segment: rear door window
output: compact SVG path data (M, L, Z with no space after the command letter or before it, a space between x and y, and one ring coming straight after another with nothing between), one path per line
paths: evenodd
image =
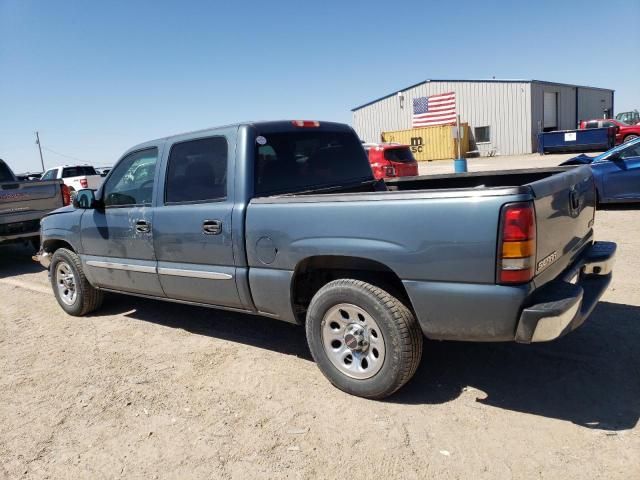
M326 131L301 130L292 132L266 133L257 137L257 150L255 174L255 195L266 195L299 192L328 187L344 186L372 179L372 172L364 148L356 136L349 132L341 131Z
M386 149L384 152L384 158L389 161L393 162L408 163L412 163L416 161L413 155L409 148L393 148L391 149Z
M170 204L189 202L207 202L226 198L228 145L225 137L217 136L177 143L172 146L168 162L165 193L165 203Z

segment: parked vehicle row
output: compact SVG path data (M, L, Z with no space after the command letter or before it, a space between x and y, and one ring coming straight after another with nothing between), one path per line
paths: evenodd
M251 313L305 326L308 345L319 368L334 385L347 392L369 398L382 398L395 392L412 377L421 359L423 337L452 340L537 342L553 340L583 324L610 282L616 244L592 240L596 197L591 170L588 166L375 180L366 154L352 128L340 124L310 121L239 123L146 142L127 151L98 190L81 189L71 206L54 211L42 220L42 249L35 258L50 271L52 288L60 306L70 315L86 315L100 307L106 291Z
M6 163L0 159L0 243L31 241L37 249L39 244L39 237L40 219L50 212L70 203L70 193L68 187L59 180L39 181L18 180Z

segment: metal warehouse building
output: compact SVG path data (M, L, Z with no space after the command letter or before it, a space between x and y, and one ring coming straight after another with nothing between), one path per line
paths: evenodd
M469 125L471 150L477 150L480 155L506 155L528 153L537 151L537 134L542 131L575 129L581 119L609 117L613 115L614 90L534 80L427 80L359 106L353 109L353 126L363 140L369 142L381 141L381 132L412 129L413 99L450 92L456 92L456 108L462 122Z

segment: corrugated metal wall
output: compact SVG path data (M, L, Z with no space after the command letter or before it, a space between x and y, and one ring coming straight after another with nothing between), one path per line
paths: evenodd
M419 85L403 91L403 109L397 95L386 98L353 112L353 125L363 141L378 142L382 131L406 130L411 128L412 104L414 98L454 91L456 95L458 111L462 121L469 124L471 135L471 149L477 149L481 155L497 154L506 155L533 151L532 138L530 82L439 82L434 81ZM490 142L475 144L474 127L490 126Z
M600 89L579 87L578 92L578 120L584 120L600 118L604 117L604 110L608 108L610 117L614 116L613 107L613 92L609 90L604 90Z
M537 81L429 81L403 91L403 108L397 95L388 97L353 112L353 126L363 140L370 142L379 142L383 131L411 129L412 103L414 98L452 91L456 92L458 111L462 121L469 124L471 136L471 149L477 149L481 155L499 154L503 155L529 153L537 150L537 137L544 118L544 91L557 93L557 129L576 129L579 119L603 117L603 108L609 108L613 115L613 91L604 89L581 87ZM474 127L490 126L490 141L486 143L475 143Z

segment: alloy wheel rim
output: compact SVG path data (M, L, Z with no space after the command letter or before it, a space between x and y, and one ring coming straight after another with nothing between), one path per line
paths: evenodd
M77 296L76 278L72 269L66 262L61 262L57 264L55 274L55 280L59 295L59 297L63 303L70 306L75 303Z
M382 332L374 318L363 309L353 304L341 303L330 308L324 316L322 323L322 337L324 350L331 363L342 373L352 378L364 380L372 377L380 371L384 362L386 351Z

